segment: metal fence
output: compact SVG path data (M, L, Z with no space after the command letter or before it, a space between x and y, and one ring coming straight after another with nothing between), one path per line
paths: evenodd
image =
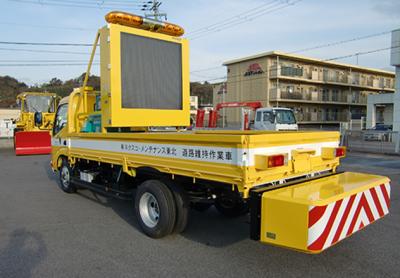
M347 147L351 151L357 151L374 153L393 154L400 154L400 137L399 132L387 131L365 130L347 130L342 133L342 144Z

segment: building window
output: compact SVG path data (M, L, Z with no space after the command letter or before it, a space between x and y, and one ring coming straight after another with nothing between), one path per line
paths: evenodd
M339 91L337 89L333 89L335 90L332 90L332 101L337 101L335 102L339 101Z
M287 86L286 88L286 92L289 94L292 94L294 91L294 86Z
M281 66L281 75L286 76L303 76L303 68L299 67L285 66Z
M327 89L323 89L322 92L322 100L325 101L329 101L329 90Z
M360 94L358 91L353 91L352 94L352 103L357 103L359 102L359 98Z
M386 78L385 82L386 81L385 87L390 88L391 86L391 79L387 78Z

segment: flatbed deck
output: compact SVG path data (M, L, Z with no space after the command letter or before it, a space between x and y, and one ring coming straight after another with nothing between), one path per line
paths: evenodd
M310 174L310 168L295 169L296 164L293 160L294 153L307 150L313 172L328 171L334 169L339 163L337 158L329 160L321 158L321 148L333 148L338 146L338 132L276 132L254 131L192 131L190 132L164 132L108 133L104 134L88 133L80 133L70 134L62 139L53 138L53 147L55 151L64 145L69 147L60 149L62 153L53 156L53 167L56 168L58 156L67 153L72 158L98 161L118 165L122 165L127 172L143 167L152 167L158 171L172 175L180 175L197 179L205 179L237 186L239 191L248 197L248 191L255 186L280 180ZM285 153L288 165L271 169L261 169L257 160L259 156L267 156Z

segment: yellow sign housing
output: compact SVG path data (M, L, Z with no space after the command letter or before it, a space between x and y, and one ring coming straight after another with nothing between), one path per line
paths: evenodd
M186 39L146 31L117 24L109 24L100 30L101 87L102 127L138 127L161 126L190 126L190 107L189 54L188 43Z

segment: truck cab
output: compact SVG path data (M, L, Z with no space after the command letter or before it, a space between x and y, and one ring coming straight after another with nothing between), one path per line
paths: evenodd
M256 110L256 113L253 128L255 130L274 130L272 131L298 130L298 127L295 116L292 110L288 108L281 108L277 107L271 108L260 108Z

